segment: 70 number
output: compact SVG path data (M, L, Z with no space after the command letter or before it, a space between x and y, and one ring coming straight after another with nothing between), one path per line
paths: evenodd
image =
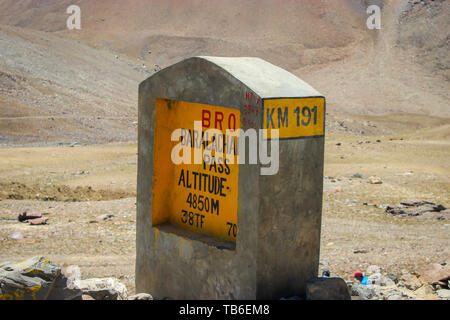
M227 222L227 226L229 226L228 232L228 236L234 235L232 236L236 238L238 231L237 225L230 222Z

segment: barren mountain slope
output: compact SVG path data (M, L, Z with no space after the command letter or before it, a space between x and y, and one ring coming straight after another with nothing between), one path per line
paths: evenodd
M0 144L30 143L42 140L49 142L55 141L64 142L101 142L135 140L135 123L137 116L137 83L150 75L142 66L130 60L117 57L106 51L95 49L77 42L46 33L32 30L0 26Z
M371 30L374 39L366 47L358 46L352 56L337 63L316 65L297 69L294 73L303 74L303 78L312 85L320 89L328 98L330 110L352 113L366 114L399 112L424 114L445 117L450 117L450 90L449 75L450 59L448 53L450 49L449 37L450 27L450 1L408 1L396 0L387 2L383 8L381 30Z
M73 0L0 0L0 37L0 135L7 141L26 132L30 141L39 137L58 140L65 139L89 140L94 136L98 141L134 139L135 133L134 120L124 120L124 116L136 115L138 83L154 71L190 56L201 55L234 56L258 56L284 68L303 78L327 97L328 111L353 114L375 114L402 112L449 117L449 48L450 12L448 0L425 1L389 0L368 1L364 0L251 0L247 1L189 0L107 0L103 1ZM379 4L382 8L382 30L369 30L366 25L368 4ZM77 4L81 7L82 30L68 30L66 26L67 6ZM45 117L45 121L33 121L8 118L38 114ZM54 120L48 120L47 115L56 116ZM89 116L89 121L79 116ZM142 63L147 64L147 72Z

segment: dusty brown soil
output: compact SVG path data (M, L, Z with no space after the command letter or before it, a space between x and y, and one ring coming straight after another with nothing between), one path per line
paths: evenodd
M74 202L85 201L92 201L109 200L127 198L135 196L134 192L115 191L107 190L95 190L90 187L91 186L85 187L78 186L74 188L63 185L26 185L22 183L14 182L8 183L0 183L0 200L12 199L15 200L25 200L52 201Z

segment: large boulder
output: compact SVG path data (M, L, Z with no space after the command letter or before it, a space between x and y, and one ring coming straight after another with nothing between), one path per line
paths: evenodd
M346 282L341 278L316 277L318 278L313 278L307 281L306 288L306 300L351 300L348 288Z
M10 262L0 264L0 300L77 300L81 299L81 290L75 288L67 289L67 278L61 273L61 269L55 264L47 258L43 257L35 257L16 264Z
M448 282L450 279L450 266L448 262L444 265L438 264L431 264L425 267L419 271L422 281L434 285L438 284L444 286L448 286Z

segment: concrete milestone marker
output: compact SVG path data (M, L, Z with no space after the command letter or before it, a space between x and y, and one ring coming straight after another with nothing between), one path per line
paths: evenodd
M325 98L310 86L292 74L263 60L254 58L193 57L180 62L158 72L139 85L139 102L137 227L136 292L150 292L155 298L192 299L277 299L296 295L304 296L307 280L317 276L319 257L323 181Z

